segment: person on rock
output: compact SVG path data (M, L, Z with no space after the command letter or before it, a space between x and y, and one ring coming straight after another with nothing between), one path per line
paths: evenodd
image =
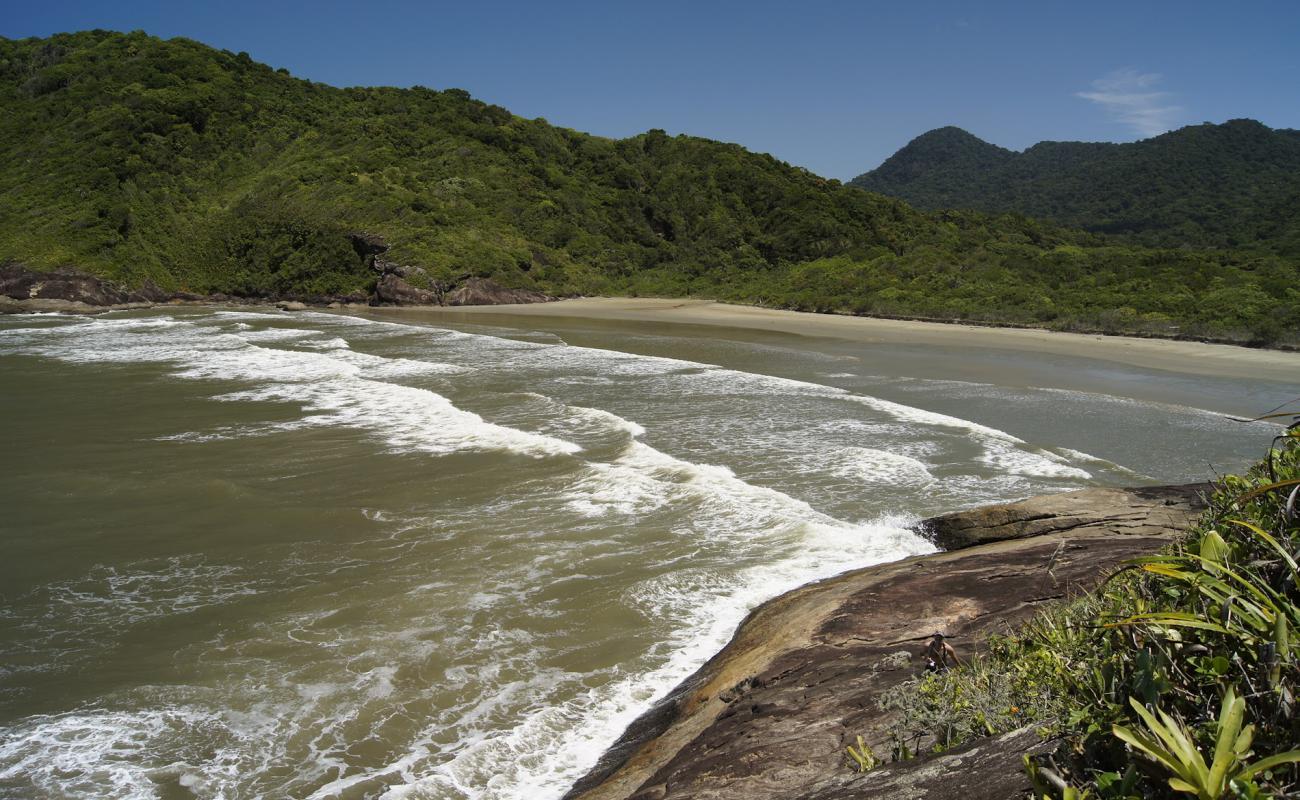
M926 663L925 668L927 672L946 672L949 668L949 661L954 668L962 665L958 658L953 647L946 642L944 634L937 632L930 637L924 652Z

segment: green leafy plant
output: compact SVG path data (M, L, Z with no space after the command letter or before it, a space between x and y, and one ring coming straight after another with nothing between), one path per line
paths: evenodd
M1144 724L1147 733L1141 733L1119 724L1113 727L1114 735L1166 768L1173 775L1168 780L1169 786L1176 791L1196 795L1199 800L1220 800L1233 782L1245 783L1255 774L1283 764L1300 762L1300 750L1292 750L1270 756L1251 763L1246 763L1254 736L1254 725L1244 725L1245 702L1229 686L1223 698L1217 726L1217 735L1211 761L1207 763L1196 743L1196 736L1184 724L1158 708L1154 714L1130 697L1130 705Z
M867 772L875 768L881 763L870 746L864 740L860 735L856 737L857 749L852 745L846 746L847 753L853 761L858 772Z
M1268 456L1242 475L1222 477L1202 519L1181 539L1153 556L1136 559L1101 585L1095 593L1045 609L1019 628L989 641L986 651L963 669L928 677L897 691L888 708L899 715L893 738L918 750L952 732L952 743L1033 724L1062 741L1056 750L1028 766L1036 798L1059 800L1087 792L1097 800L1159 800L1187 796L1256 800L1297 796L1300 786L1300 711L1295 700L1300 684L1297 631L1300 626L1300 521L1294 487L1300 478L1300 427L1298 423L1276 438ZM1017 714L989 714L1005 701L1015 706Z

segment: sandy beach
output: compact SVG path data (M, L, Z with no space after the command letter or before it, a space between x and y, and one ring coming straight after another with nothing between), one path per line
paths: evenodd
M726 304L708 300L636 298L581 298L529 305L457 307L415 307L384 310L468 322L489 317L527 316L712 326L841 339L860 343L935 345L1019 351L1097 359L1140 367L1197 375L1300 383L1300 353L1183 341L1069 333L1027 328L1005 328L820 314Z

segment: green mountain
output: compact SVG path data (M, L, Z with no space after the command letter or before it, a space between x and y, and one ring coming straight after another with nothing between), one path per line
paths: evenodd
M635 273L669 264L681 271L744 270L873 248L900 249L934 227L927 219L899 202L857 193L743 148L655 131L619 142L519 118L457 90L370 88L340 89L296 79L237 54L214 50L193 41L95 32L0 43L0 125L3 255L46 264L70 262L131 280L147 278L200 290L227 288L254 294L308 286L331 292L349 285L355 259L343 233L358 228L383 234L393 246L391 255L448 276L464 272L497 275L506 282L579 291L611 287Z
M1250 247L1300 259L1300 130L1271 129L1254 120L1243 119L1187 127L1132 144L1041 142L1020 153L994 146L956 127L937 128L916 138L875 169L852 180L852 185L904 199L919 208L968 208L993 213L1021 213L1151 246Z
M384 258L425 270L408 273L451 284L486 276L507 287L553 293L695 295L811 310L920 316L1272 341L1300 327L1296 265L1269 255L1136 248L1019 216L919 211L901 201L847 187L742 147L656 131L615 141L520 118L457 89L331 88L189 40L93 31L0 42L0 258L43 270L69 265L133 287L151 281L163 289L259 297L326 296L369 291L377 279L348 237L357 232L382 236L391 247Z

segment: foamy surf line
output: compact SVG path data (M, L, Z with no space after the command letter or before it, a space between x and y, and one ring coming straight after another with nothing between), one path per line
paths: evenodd
M268 348L255 342L290 341L319 336L320 331L279 328L226 332L218 328L179 320L151 319L95 319L64 326L6 330L6 338L14 351L77 363L157 363L170 366L174 377L192 380L242 381L257 384L254 388L217 395L217 399L232 401L273 401L299 404L310 414L302 424L351 426L379 434L393 450L443 455L464 450L502 450L537 457L571 454L582 449L574 443L486 422L481 416L455 407L447 398L427 389L389 383L385 379L427 375L452 376L469 372L469 368L448 364L379 357L351 351L344 346L320 352ZM271 315L237 314L240 321Z
M481 334L462 333L462 337L503 341L520 356L515 363L542 360L552 365L596 367L600 374L674 375L685 379L692 391L714 391L719 393L752 392L760 394L791 394L835 398L859 404L898 421L962 432L979 442L986 452L979 460L988 465L1015 475L1053 479L1090 479L1092 475L1057 452L1035 447L1008 432L972 421L826 385L758 373L740 372L709 363L631 354L608 349L522 341ZM415 331L440 330L391 322L316 313L324 322L344 319L389 329L406 327ZM1081 454L1094 463L1109 463L1102 459Z
M759 530L775 529L768 542L786 557L729 575L664 575L642 586L633 599L649 614L682 622L664 643L668 657L655 659L645 669L589 691L585 696L533 713L510 732L477 740L409 785L391 788L383 797L392 800L458 797L499 800L560 796L597 761L601 753L630 724L723 647L749 611L766 600L810 582L849 570L933 551L933 546L909 530L910 518L887 518L859 526L821 515L805 503L775 490L746 483L724 467L687 462L632 440L614 466L625 473L613 482L625 488L632 472L641 474L640 489L660 504L689 495L705 502L710 510L737 524L703 527L711 537L722 536L731 527L737 539L760 538ZM602 490L579 479L581 490L600 495ZM410 764L392 764L384 771L390 774ZM608 477L593 464L596 477ZM623 495L617 502L637 502Z
M665 642L672 655L655 666L589 691L587 695L531 713L507 733L481 737L459 750L452 759L417 777L409 772L423 754L414 754L364 775L354 775L312 796L324 798L347 786L382 776L410 778L408 783L392 786L380 796L386 800L425 800L457 798L480 800L518 800L560 797L589 770L623 730L725 646L747 613L762 602L805 584L849 570L927 552L933 548L902 527L902 520L889 520L855 529L875 546L861 549L851 561L841 561L844 542L832 536L804 557L747 570L716 586L713 592L673 598L678 604L694 604L697 620Z
M730 580L711 597L678 598L678 602L695 602L699 614L694 625L681 631L668 642L673 655L657 666L613 683L576 700L532 714L508 734L482 740L461 751L455 758L410 785L395 787L383 794L384 800L423 800L453 796L489 800L518 800L561 797L573 783L595 765L601 754L630 724L705 663L728 642L747 613L762 602L803 585L848 570L886 562L930 551L930 546L893 521L860 528L861 533L876 533L876 545L843 562L838 539L835 556L822 551L767 567L750 569ZM476 789L485 773L496 775L486 787Z

